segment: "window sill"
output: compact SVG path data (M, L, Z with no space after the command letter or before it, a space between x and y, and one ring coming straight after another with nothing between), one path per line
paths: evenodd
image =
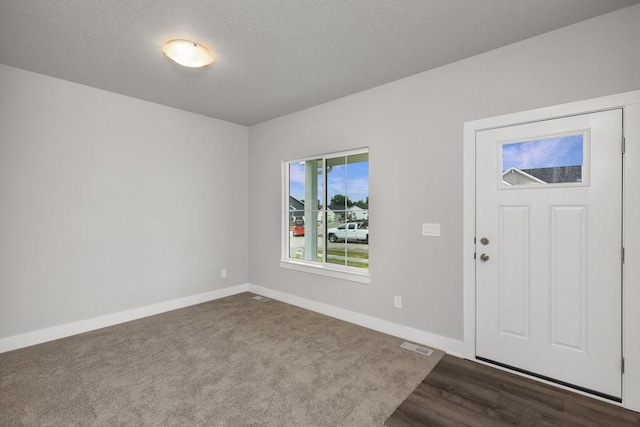
M336 268L332 268L331 266L321 265L317 265L289 260L281 260L279 265L283 268L299 271L331 277L366 284L370 284L370 277L368 271L358 272Z

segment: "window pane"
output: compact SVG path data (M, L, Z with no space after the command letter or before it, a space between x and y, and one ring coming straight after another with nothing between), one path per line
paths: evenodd
M330 214L332 215L332 220L327 221L327 240L333 244L346 235L346 224L344 219L347 213L346 211L334 211Z
M299 162L290 162L289 167L289 218L290 224L289 247L289 258L312 261L322 261L323 236L318 234L318 223L321 219L320 211L322 204L323 185L322 168L322 159L315 159Z
M347 157L347 169L346 174L347 178L346 191L346 195L347 207L350 212L349 219L352 221L357 221L368 220L369 190L369 168L368 153L353 155Z
M323 261L323 233L318 233L318 221L314 228L311 222L307 222L301 217L294 216L295 212L290 210L289 215L289 258L294 259L320 262ZM319 217L321 216L318 211L314 211L310 216L314 214Z
M502 181L505 186L524 185L540 185L583 182L584 158L585 145L584 134L577 134L522 142L506 143L502 145Z
M336 211L343 211L347 209L346 188L347 183L346 176L347 169L346 166L346 157L338 157L336 158L331 158L326 160L327 188L327 201L329 209Z
M347 243L341 240L335 243L327 242L327 262L329 263L361 268L368 268L368 244L361 241L355 241L349 240Z
M302 162L291 162L289 165L289 191L290 199L293 198L299 202L295 208L296 209L300 208L304 210L304 201L308 199L307 194L315 193L317 197L309 200L313 201L305 208L315 210L322 208L323 181L322 176L322 162L321 158ZM315 180L315 186L312 185Z
M335 221L330 223L327 228L327 262L337 264L354 267L364 268L368 268L368 222L364 221L350 222L341 222ZM349 210L334 212L335 218L343 218L349 215Z

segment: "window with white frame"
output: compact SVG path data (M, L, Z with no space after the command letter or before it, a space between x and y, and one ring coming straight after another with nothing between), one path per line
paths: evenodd
M285 162L284 167L285 208L283 248L283 261L324 270L368 276L369 263L369 159L368 148L350 151L317 156Z

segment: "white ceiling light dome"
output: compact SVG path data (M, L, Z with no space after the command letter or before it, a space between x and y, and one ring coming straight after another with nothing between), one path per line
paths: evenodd
M164 44L163 48L163 52L168 58L181 65L188 67L195 68L207 66L213 62L214 56L212 52L202 45L194 41L182 39L175 39Z

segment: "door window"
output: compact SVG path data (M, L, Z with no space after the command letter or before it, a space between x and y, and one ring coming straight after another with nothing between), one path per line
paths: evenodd
M521 186L545 188L551 185L586 185L588 174L585 160L588 156L588 135L586 131L577 134L563 135L558 135L530 140L520 140L501 143L500 158L501 169L499 174L498 187L503 189Z

